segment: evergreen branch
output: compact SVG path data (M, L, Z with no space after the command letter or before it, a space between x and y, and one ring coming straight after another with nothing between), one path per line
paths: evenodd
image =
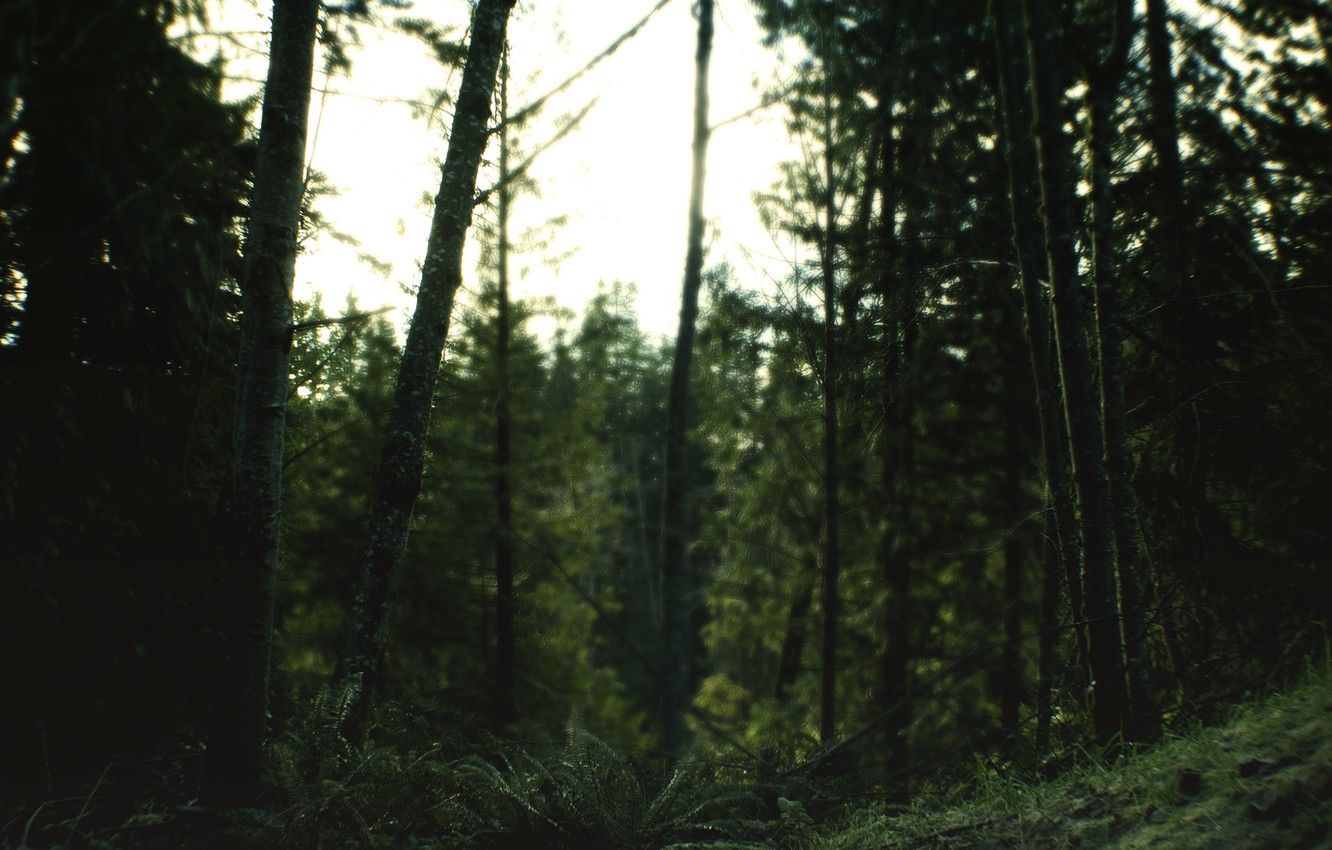
M491 128L490 133L497 133L505 127L520 124L541 111L550 100L566 90L601 63L616 53L623 45L636 36L658 12L672 0L659 0L645 16L614 40L580 69L534 101L516 111L506 119Z

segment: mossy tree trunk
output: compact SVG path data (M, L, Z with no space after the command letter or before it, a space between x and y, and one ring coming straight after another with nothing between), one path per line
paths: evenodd
M212 680L211 711L205 772L208 795L218 802L244 802L255 794L262 770L267 721L272 640L279 547L280 505L289 357L292 335L292 294L305 175L305 153L319 3L315 0L277 0L274 6L270 61L265 89L241 285L242 309L232 453L223 507L222 559L215 592L221 655Z
M513 0L479 0L474 12L468 48L423 264L417 300L398 372L393 405L386 424L359 583L353 599L349 635L330 684L342 708L339 723L342 734L353 743L361 737L369 695L378 678L387 639L391 609L399 582L412 514L422 483L425 442L437 377L455 295L461 282L464 241L474 207L478 169L490 134L491 103Z

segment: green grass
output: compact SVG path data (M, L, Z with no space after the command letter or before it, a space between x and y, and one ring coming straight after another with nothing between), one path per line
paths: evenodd
M549 748L451 760L432 750L412 753L387 748L362 752L335 781L303 772L300 734L278 747L275 795L260 809L188 814L165 793L134 804L114 781L98 782L89 793L20 812L0 834L0 848L85 846L106 850L141 848L268 848L289 850L351 848L604 850L677 848L805 850L860 850L864 848L1206 848L1210 850L1332 847L1332 673L1322 670L1290 691L1237 708L1227 722L1177 735L1108 767L1090 758L1053 781L1039 781L991 767L942 796L918 799L906 812L870 802L829 811L827 789L795 783L759 783L744 769L688 762L664 773L580 732ZM163 776L167 789L181 777Z
M1316 673L1295 690L1237 709L1229 722L1173 737L1112 767L1083 766L1052 782L1028 783L1012 777L993 777L976 783L965 801L942 806L921 802L904 815L889 816L866 810L848 816L806 845L810 848L1056 848L1060 847L1133 848L1208 848L1212 850L1248 850L1252 848L1332 848L1332 674Z

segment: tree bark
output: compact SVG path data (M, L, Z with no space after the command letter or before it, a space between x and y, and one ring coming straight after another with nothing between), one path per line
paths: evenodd
M812 552L803 564L808 577L802 577L790 606L773 691L774 699L784 703L798 676L806 638L806 622L812 602L816 576L818 571L817 561Z
M1018 15L1017 0L993 0L991 10L996 41L1002 138L1008 170L1013 238L1038 415L1044 472L1048 489L1052 552L1066 583L1081 684L1088 683L1088 655L1081 575L1081 552L1077 532L1066 425L1048 301L1042 292L1041 267L1044 257L1038 209L1033 193L1037 178L1030 132L1030 110L1022 100L1030 82L1018 59L1020 54L1015 26Z
M511 431L509 351L510 347L509 246L508 226L511 200L508 133L508 95L509 67L506 56L500 70L499 190L497 198L497 292L496 343L495 480L497 519L495 539L496 573L496 634L497 638L494 722L499 730L506 727L517 718L514 684L516 648L515 643L515 621L514 566L511 483Z
M349 635L331 683L338 704L345 706L338 723L347 740L360 739L369 695L380 670L388 633L390 609L399 583L412 513L422 482L425 443L435 386L455 295L461 281L463 245L471 218L480 160L490 134L488 124L497 71L513 0L479 0L473 16L470 40L423 265L417 301L398 372L393 408L387 421L360 580L352 604Z
M692 357L703 269L704 235L703 196L706 173L706 156L710 135L708 119L708 75L713 35L713 0L699 0L696 9L698 20L690 197L682 301L668 396L663 477L662 573L663 593L663 687L661 721L664 749L676 755L684 743L683 717L690 667L690 647L687 633L694 592L689 580L685 538L688 503L685 457Z
M217 585L220 644L219 665L214 677L205 774L210 795L221 802L241 802L254 795L260 778L267 723L271 652L279 546L281 478L292 320L292 292L304 182L304 161L319 3L315 0L276 0L274 10L270 63L266 83L242 280L241 342L238 359L233 444L225 501L222 559Z
M1181 230L1183 217L1183 183L1177 111L1177 91L1172 66L1171 41L1168 26L1167 0L1147 0L1146 29L1149 65L1149 115L1148 130L1156 156L1156 176L1155 187L1159 204L1159 218L1165 250L1163 260L1166 278L1172 295L1181 296L1185 281L1182 260Z
M1025 499L1022 490L1022 442L1016 411L1010 411L1005 431L1007 456L1003 484L1004 497L1010 511L1007 536L1003 546L1003 578L1004 644L1002 666L1003 679L1000 696L1000 725L1011 740L1016 738L1019 729L1020 709L1026 693L1022 660L1023 631L1022 627L1023 575L1026 558L1022 539L1018 531L1025 526L1023 516ZM1015 392L1017 375L1010 375Z
M1046 510L1042 543L1042 583L1038 656L1038 674L1035 711L1036 719L1034 742L1037 753L1045 753L1049 749L1051 724L1053 711L1052 702L1054 676L1058 661L1057 652L1059 629L1059 583L1061 572L1057 550L1057 533L1052 512Z
M1185 237L1184 184L1179 138L1177 82L1174 75L1167 0L1147 0L1146 30L1148 54L1149 114L1148 132L1156 158L1154 189L1157 198L1163 293L1169 308L1164 311L1163 322L1177 342L1187 366L1176 366L1171 407L1180 411L1174 430L1179 454L1175 473L1180 498L1184 546L1191 550L1190 555L1205 563L1208 551L1218 543L1204 529L1207 524L1202 518L1213 512L1207 498L1206 477L1199 465L1200 432L1195 395L1200 384L1196 370L1188 368L1204 357L1211 344L1200 338L1189 279ZM1173 667L1181 690L1188 694L1190 673L1174 627L1176 612L1159 608Z
M882 145L878 175L880 211L877 239L878 263L877 287L881 306L881 342L879 352L879 394L883 420L879 443L880 476L886 517L883 533L876 547L876 562L886 590L882 624L886 642L880 677L882 698L887 717L884 726L886 764L900 767L907 759L906 729L910 721L911 597L911 569L903 541L911 507L900 503L909 471L903 465L902 436L910 424L905 418L902 375L907 363L901 349L904 336L898 332L910 319L903 310L904 299L897 276L898 241L896 219L898 211L897 174L899 169L894 111L896 96L895 82L896 38L890 32L886 42L885 82L880 91L879 137Z
M1060 99L1064 77L1054 56L1047 0L1024 0L1024 5L1043 224L1057 349L1062 378L1063 398L1083 547L1084 606L1088 629L1092 724L1097 741L1109 745L1124 728L1126 701L1119 610L1112 554L1110 484L1105 462L1094 367L1086 336L1090 323L1077 272L1071 197L1074 181L1071 142L1061 128Z
M1159 736L1159 722L1149 684L1145 613L1143 609L1141 583L1142 560L1136 535L1136 503L1131 477L1131 465L1125 409L1125 387L1118 266L1114 240L1114 193L1111 177L1113 165L1113 107L1126 62L1131 9L1126 1L1118 5L1130 8L1126 17L1121 13L1110 55L1089 69L1086 99L1090 158L1092 263L1100 363L1102 420L1105 442L1105 462L1108 471L1121 612L1124 619L1124 660L1130 699L1126 737L1139 741L1153 741Z
M838 375L837 354L837 295L834 264L836 245L836 206L833 157L832 97L830 82L825 82L823 138L824 152L824 229L820 253L823 296L823 344L824 350L823 391L824 495L823 628L820 715L820 738L827 747L834 741L836 724L837 643L840 612L839 579L839 488L837 416Z

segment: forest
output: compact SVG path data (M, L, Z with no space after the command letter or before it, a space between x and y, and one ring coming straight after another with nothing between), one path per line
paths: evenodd
M1328 847L1332 798L1332 6L1311 0L691 0L692 38L672 47L692 60L690 132L690 198L679 210L678 331L666 338L642 326L636 281L602 280L581 312L516 294L516 265L535 237L511 224L514 206L561 207L533 175L545 151L587 143L564 79L515 95L531 45L510 37L510 24L546 0L264 2L263 83L251 98L225 96L231 66L181 34L208 29L219 4L198 0L0 0L0 662L0 848L58 848ZM308 164L320 67L358 75L357 26L418 38L437 60L435 80L401 79L403 98L440 85L431 115L447 142L417 255L410 316L294 296L294 279L336 188ZM718 14L753 15L790 76L754 99L780 120L794 152L753 200L765 227L803 250L770 279L710 255L709 140L726 116L709 108ZM618 0L642 19L574 74L594 76L640 43L670 0ZM534 122L563 111L552 137Z

